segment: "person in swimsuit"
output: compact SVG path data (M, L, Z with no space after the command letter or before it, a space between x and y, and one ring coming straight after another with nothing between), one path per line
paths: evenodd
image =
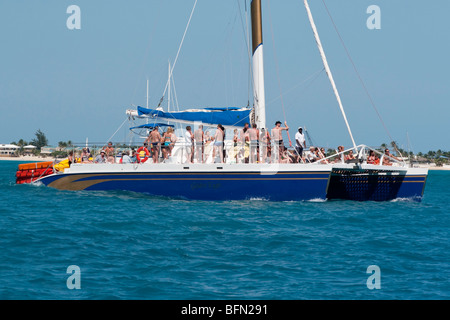
M146 141L146 142L150 142L152 146L151 151L152 149L152 155L153 163L158 163L159 156L159 152L161 140L161 136L158 130L158 126L155 126L151 132L150 132L149 136Z
M163 157L164 159L168 159L170 152L170 146L172 142L172 137L171 130L169 130L173 128L169 127L165 133L164 131L164 133L161 140L162 146L161 146Z
M280 147L284 146L283 142L282 133L283 130L288 131L289 129L285 121L285 127L281 127L281 123L280 121L276 121L275 126L271 131L271 135L273 144L272 157L273 155L273 162L279 162L283 148Z
M215 159L215 157L217 153L218 152L220 159L220 163L223 163L223 144L224 134L221 128L222 128L220 124L217 127L217 129L214 138L213 137L214 142L213 157L213 162Z
M369 153L369 155L367 159L367 163L370 164L377 164L377 159L379 163L379 159L376 156L374 151L372 150L370 150Z
M355 159L355 157L353 153L353 149L352 151L351 149L347 155L345 155L345 161L350 161Z
M250 163L255 163L259 157L258 147L259 139L259 131L256 124L252 124L252 128L248 130L250 142Z
M109 159L109 157L114 157L115 150L113 146L112 147L112 142L108 142L108 146L105 149L106 155Z
M90 159L90 153L89 153L87 148L83 148L82 151L81 158L81 162L83 163L87 163L92 162L88 159Z
M385 149L385 152L383 158L382 165L384 165L391 166L392 164L391 158L397 160L397 161L401 161L400 159L392 155L389 151L389 149Z

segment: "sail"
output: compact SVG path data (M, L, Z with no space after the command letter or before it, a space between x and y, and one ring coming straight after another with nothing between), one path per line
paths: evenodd
M255 122L259 128L266 128L265 101L264 75L263 48L262 23L261 4L261 0L254 0L251 2L252 32L252 43L253 53L252 57L253 73L254 102L255 110Z
M243 127L245 123L250 123L250 116L251 108L220 108L216 107L212 108L194 109L190 109L182 111L175 111L167 112L160 110L145 108L138 106L137 109L139 116L146 116L154 118L163 119L170 121L189 122L199 122L207 124L220 124L224 126Z

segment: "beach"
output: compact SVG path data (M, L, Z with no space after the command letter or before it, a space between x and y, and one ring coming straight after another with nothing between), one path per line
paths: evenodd
M42 162L53 161L57 159L53 157L52 157L32 156L21 156L17 157L0 157L0 162L1 160L10 161L23 161L21 162L28 161ZM58 161L62 160L63 159L58 159Z

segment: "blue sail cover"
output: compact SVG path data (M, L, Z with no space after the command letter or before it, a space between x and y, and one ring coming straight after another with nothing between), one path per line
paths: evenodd
M167 112L145 108L138 106L137 109L139 116L146 115L155 118L161 118L169 120L176 120L192 122L200 122L210 124L219 124L227 126L243 127L245 123L250 123L250 116L251 108L215 108L193 109L182 111Z
M145 124L129 128L130 130L135 129L142 129L140 128L148 129L152 129L157 126L160 127L174 127L174 125L167 124L161 123L153 123L151 124Z

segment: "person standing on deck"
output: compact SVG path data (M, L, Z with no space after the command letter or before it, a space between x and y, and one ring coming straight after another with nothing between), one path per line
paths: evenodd
M302 155L303 149L306 149L306 144L304 135L302 131L302 127L300 127L299 126L298 131L295 135L296 145L295 149L301 159Z
M244 163L247 163L248 161L246 149L248 150L249 140L249 124L245 122L244 127L240 132L240 143L241 145L240 154L242 158L243 160L244 158Z
M224 131L223 133L222 128L220 124L217 127L217 129L214 138L213 137L214 142L213 157L213 161L214 163L215 159L217 152L218 152L220 159L220 163L223 163L224 156L223 155Z
M197 163L203 163L204 143L204 137L203 126L199 125L198 129L194 131L195 151L194 159L195 158L197 159Z
M193 143L194 136L191 130L191 128L190 126L186 126L186 129L184 137L186 139L184 139L186 155L186 159L185 163L192 163L192 159Z
M257 158L259 161L259 155L257 155L258 151L259 135L259 131L256 124L253 124L251 129L248 130L249 134L250 144L250 163L255 163Z
M268 156L268 152L270 145L270 137L269 132L264 129L266 128L262 128L261 130L260 139L259 138L260 143L259 144L260 150L259 155L260 153L260 162L262 163L266 163L266 160Z
M285 127L281 127L281 123L282 122L278 121L275 123L275 127L271 130L271 134L273 145L273 150L272 154L273 158L273 162L279 162L281 155L282 151L280 147L284 145L283 143L282 132L284 130L288 131L289 129L285 121Z
M105 152L107 157L114 157L115 150L112 144L112 142L108 142L108 144L106 148L105 147Z
M150 142L151 144L152 155L153 163L157 164L159 161L159 153L161 141L161 136L158 130L158 126L155 126L151 132L150 132L149 136L146 141L146 142Z

